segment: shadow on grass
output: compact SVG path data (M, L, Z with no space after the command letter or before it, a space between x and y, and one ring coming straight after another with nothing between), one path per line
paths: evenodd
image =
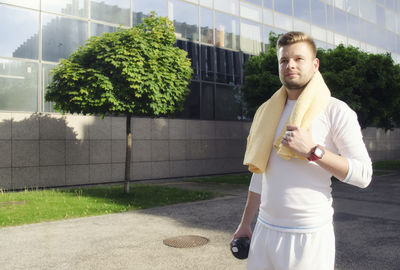
M192 191L169 187L164 187L153 185L133 185L130 193L125 195L122 184L117 186L95 187L58 190L63 193L68 193L80 197L90 197L101 202L118 205L122 207L121 211L128 210L142 209L179 203L210 199L214 197L215 193L204 191Z

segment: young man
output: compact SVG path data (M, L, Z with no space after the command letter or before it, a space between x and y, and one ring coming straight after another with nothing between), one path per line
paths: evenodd
M266 102L257 111L250 130L244 162L253 173L245 209L240 223L233 238L244 237L252 238L247 267L248 270L333 270L335 257L335 240L333 226L333 214L331 190L331 175L344 182L364 188L371 182L372 170L371 161L363 141L360 127L355 113L343 102L332 97L318 70L320 61L316 57L316 48L312 39L302 32L290 32L280 37L277 43L277 54L279 62L279 75L283 86ZM251 229L251 223L258 212L258 219L253 233Z

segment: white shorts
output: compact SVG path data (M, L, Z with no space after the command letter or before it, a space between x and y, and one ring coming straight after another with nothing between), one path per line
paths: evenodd
M269 228L258 221L254 230L251 242L247 266L247 270L308 270L312 269L325 270L334 270L335 256L335 239L333 225L331 224L324 226L320 230L308 233L297 233L277 231Z

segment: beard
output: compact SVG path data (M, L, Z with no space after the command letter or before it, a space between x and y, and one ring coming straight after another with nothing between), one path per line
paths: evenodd
M286 80L284 76L282 79L282 77L280 78L282 83L286 88L288 90L301 90L305 88L312 78L313 76L308 77L310 78L301 78L300 76L299 80L294 80L296 81L290 80Z

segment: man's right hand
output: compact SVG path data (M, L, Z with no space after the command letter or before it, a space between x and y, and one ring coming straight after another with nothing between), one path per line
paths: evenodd
M241 237L246 237L250 239L251 239L252 235L252 230L250 225L246 225L240 224L239 225L233 236L232 241L231 239L230 245L232 245L233 240L234 240Z

